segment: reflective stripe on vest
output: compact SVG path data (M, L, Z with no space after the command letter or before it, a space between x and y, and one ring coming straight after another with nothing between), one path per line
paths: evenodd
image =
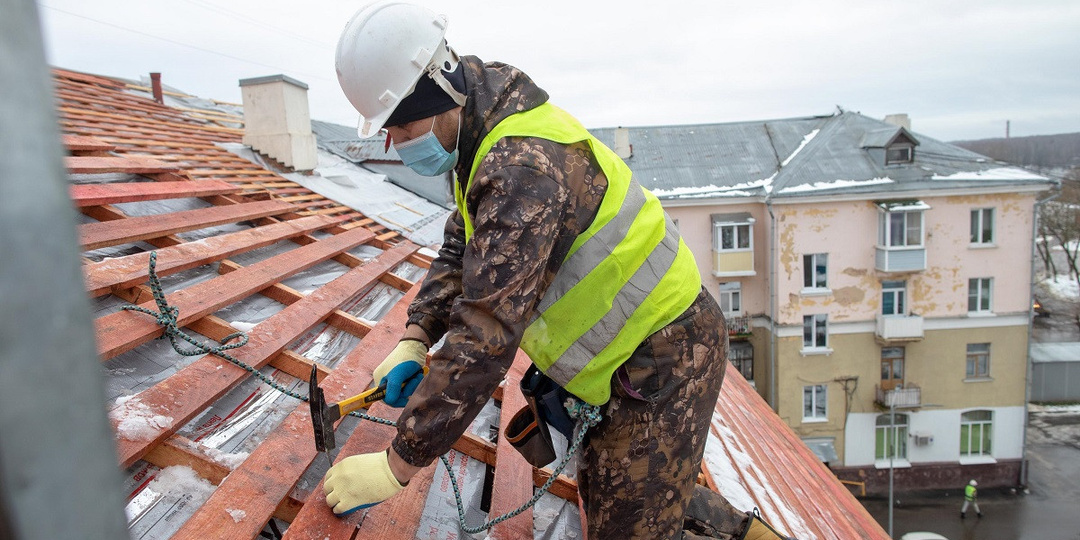
M455 199L465 225L466 243L471 239L474 227L463 202L480 163L497 141L505 137L539 137L565 145L586 141L608 180L608 187L594 221L586 231L580 234L536 309L536 315L524 332L521 347L539 368L567 390L593 405L604 404L610 397L610 381L614 372L648 336L672 322L694 302L702 285L695 260L663 210L658 199L632 179L629 167L566 112L548 103L504 119L485 137L478 149L465 189L455 184Z

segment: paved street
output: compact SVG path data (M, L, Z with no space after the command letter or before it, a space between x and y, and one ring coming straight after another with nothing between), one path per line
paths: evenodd
M961 520L958 513L963 500L961 490L898 495L898 505L894 511L894 539L910 531L933 531L945 536L951 540L1080 540L1080 407L1032 407L1028 435L1029 482L1027 494L1006 489L980 489L979 503L984 515L981 519L975 517L973 510L969 510L967 519ZM888 504L886 499L868 499L863 503L883 527L888 531Z

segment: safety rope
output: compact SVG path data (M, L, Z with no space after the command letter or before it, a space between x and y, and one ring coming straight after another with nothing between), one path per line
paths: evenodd
M271 388L292 398L307 402L309 398L286 388L250 365L225 352L246 345L249 339L245 332L239 331L224 337L214 346L198 341L179 328L179 308L168 304L156 271L156 251L151 251L149 261L149 283L158 311L134 305L125 305L120 309L140 312L154 317L156 322L164 328L163 337L167 337L175 351L184 356L211 354L222 358L252 374ZM534 506L560 475L573 457L591 427L595 426L601 419L600 408L570 397L565 405L570 416L582 422L574 439L546 482L535 492L533 497L521 506L478 527L468 527L465 521L465 511L457 481L446 455L440 457L451 481L459 516L459 525L462 531L472 535L488 529L497 524L512 518ZM395 421L355 411L349 415L395 428L399 424ZM195 349L184 349L177 343L178 338L192 345ZM239 342L229 342L239 337Z

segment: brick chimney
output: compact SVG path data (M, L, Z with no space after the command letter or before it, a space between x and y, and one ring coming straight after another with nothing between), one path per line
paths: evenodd
M911 121L909 115L905 113L900 113L898 114L891 114L886 116L883 121L890 124L902 127L909 131L911 130Z
M614 137L615 144L614 151L619 158L626 159L632 157L633 153L632 145L630 142L629 129L624 127L616 127Z
M240 80L244 112L245 130L242 142L257 151L297 171L311 171L317 166L317 158L315 138L312 132L307 95L308 85L284 75L274 75Z

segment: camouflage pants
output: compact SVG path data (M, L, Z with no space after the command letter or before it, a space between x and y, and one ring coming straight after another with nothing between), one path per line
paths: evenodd
M674 539L685 538L738 538L745 526L746 516L713 492L695 493L695 485L727 359L728 341L724 318L712 297L704 291L681 318L649 337L614 376L612 398L602 409L603 420L589 432L581 457L578 484L587 517L589 539ZM688 516L687 510L693 499L692 512L707 514Z

